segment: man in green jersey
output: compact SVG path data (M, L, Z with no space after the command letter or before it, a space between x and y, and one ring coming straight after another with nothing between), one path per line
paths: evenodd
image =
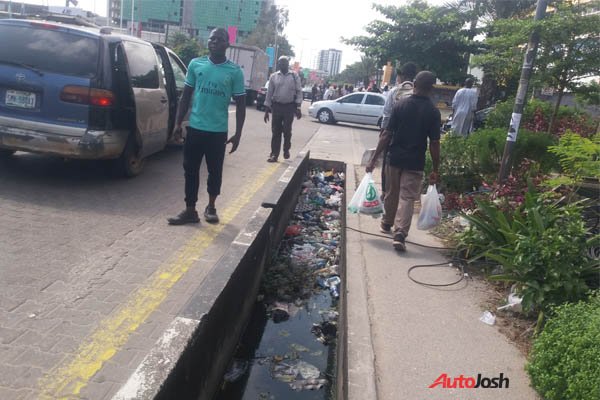
M191 105L191 112L183 151L184 155L183 165L185 174L185 210L175 217L167 219L170 225L179 225L190 223L198 223L200 219L196 210L199 185L199 170L203 157L206 157L208 174L207 189L209 196L209 202L204 211L204 219L210 223L219 223L219 218L214 204L220 192L226 144L232 143L231 154L238 148L246 113L244 78L240 67L226 58L225 52L229 45L229 36L226 30L219 28L211 32L208 41L209 55L193 59L189 64L184 89L177 112L174 133L176 140L181 137L183 119ZM228 141L228 108L232 96L236 103L236 132Z

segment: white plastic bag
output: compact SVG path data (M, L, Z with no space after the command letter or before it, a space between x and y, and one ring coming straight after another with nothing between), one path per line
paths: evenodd
M440 223L442 215L442 208L437 190L435 185L429 185L426 195L421 195L421 209L416 227L420 230L427 230L436 226Z
M348 210L353 213L359 213L371 215L383 213L383 209L379 194L376 188L372 177L372 173L366 173L358 187L354 195L348 205Z

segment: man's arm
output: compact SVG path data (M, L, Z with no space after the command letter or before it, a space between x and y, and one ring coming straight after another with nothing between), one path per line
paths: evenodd
M175 127L173 133L174 139L177 141L181 139L182 135L182 123L184 118L188 111L191 101L193 94L194 89L188 85L184 85L184 89L178 104L178 108L176 114L175 123Z
M242 95L234 97L236 104L236 129L235 134L226 142L232 144L230 154L236 151L239 145L239 140L240 142L243 126L245 121L246 113L246 99L245 95Z
M388 127L390 117L393 110L394 101L395 93L396 92L393 88L388 94L386 98L383 110L383 116L381 126L382 131Z
M384 130L382 134L380 135L378 143L375 152L366 167L366 173L374 171L375 164L381 153L387 149L391 140L392 136L392 132L388 130Z
M433 184L439 182L439 176L440 154L440 140L430 140L429 149L432 161L433 168L431 173L429 177L429 184Z
M303 97L301 79L300 77L296 75L296 79L294 80L295 84L295 95L296 109L295 114L298 120L299 119L301 118L301 106L303 101ZM292 72L293 75L296 72Z
M264 121L266 124L269 120L269 113L271 112L272 98L274 90L273 75L271 75L270 79L269 77L267 92L265 98L264 104L265 112L264 117Z

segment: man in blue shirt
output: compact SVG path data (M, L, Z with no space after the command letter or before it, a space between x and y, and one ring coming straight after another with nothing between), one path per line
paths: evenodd
M175 217L167 219L170 225L178 225L200 222L196 207L199 185L199 170L203 157L206 157L208 174L207 189L209 196L209 202L204 212L204 219L210 223L219 223L219 218L214 204L220 192L226 144L232 143L231 154L238 148L246 113L244 80L241 68L226 58L225 52L229 45L229 36L226 30L219 28L211 32L208 41L209 55L193 59L189 65L184 88L177 111L174 135L176 139L181 138L183 119L191 104L192 108L183 151L184 155L183 165L185 174L185 197L186 209ZM236 103L236 132L228 141L228 107L232 96Z

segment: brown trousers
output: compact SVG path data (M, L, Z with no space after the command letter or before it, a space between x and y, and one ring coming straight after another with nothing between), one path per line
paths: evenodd
M411 224L414 208L414 202L419 199L423 176L423 171L416 171L403 169L386 164L385 169L385 184L384 213L382 221L385 224L394 225L394 233L401 233L406 237L408 234Z
M279 156L281 149L281 137L283 133L283 140L284 138L283 149L284 152L289 152L291 147L292 127L292 123L295 115L296 103L293 102L288 104L274 103L272 105L272 124L271 155L277 157Z

